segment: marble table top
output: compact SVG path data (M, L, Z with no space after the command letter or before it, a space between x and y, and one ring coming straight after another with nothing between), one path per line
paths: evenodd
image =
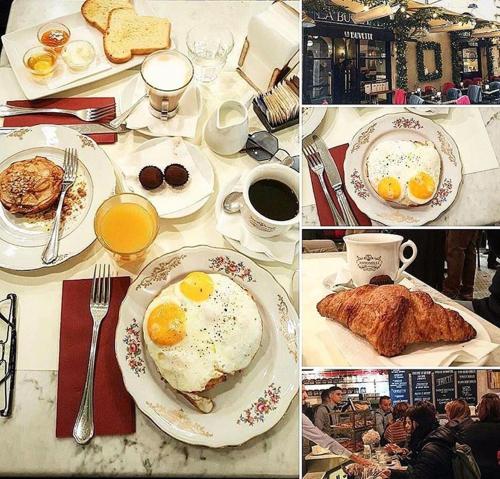
M0 296L15 291L19 297L17 370L13 414L11 418L0 420L0 475L61 475L194 476L297 477L299 468L299 429L298 398L293 399L287 412L274 428L238 447L217 449L187 445L172 438L160 430L137 409L136 433L128 436L95 437L88 446L79 446L71 439L56 439L55 434L59 324L62 280L90 277L94 263L112 261L107 252L96 243L76 257L49 270L18 273L0 269ZM216 14L218 21L229 23L235 36L235 46L224 72L213 84L201 88L205 106L201 126L217 102L230 96L238 98L250 89L234 70L250 17L270 5L271 1L182 1L151 0L157 13L172 20L181 51L186 49L183 40L188 27ZM225 159L210 151L199 134L192 141L210 160L215 170L216 184L212 197L200 211L174 222L162 219L159 235L144 264L165 252L200 243L218 247L231 247L215 229L215 198L219 188L236 175L256 164L251 158L242 154ZM128 70L112 77L65 92L60 96L118 96L138 71ZM41 21L39 0L14 0L8 25L9 31L37 24ZM150 138L135 132L119 135L118 143L102 146L110 158L119 165L120 158ZM3 54L0 63L0 102L24 97ZM45 0L43 8L43 18L53 18L80 10L81 0ZM292 277L298 266L273 263L261 263L290 294L292 290ZM299 152L299 129L288 129L278 134L280 145L293 155ZM118 268L118 274L136 275L143 266L133 264ZM250 118L250 128L264 129L252 111Z
M465 175L461 190L453 205L436 220L427 226L484 226L500 224L500 198L498 194L498 186L500 182L500 167L496 169ZM500 163L500 114L498 108L490 107L478 107L497 159ZM304 227L321 227L310 183L309 174L303 174L303 180L302 223ZM330 136L334 138L335 132L330 128L332 111L328 111L326 116L316 133L324 138L329 148L336 145L328 141ZM379 108L382 114L389 113L390 109ZM307 166L303 160L302 167L303 171L307 171Z

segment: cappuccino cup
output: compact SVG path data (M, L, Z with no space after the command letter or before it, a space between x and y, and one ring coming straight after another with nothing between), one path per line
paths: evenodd
M193 79L194 73L193 65L187 56L175 50L160 50L149 55L144 61L141 67L141 76L146 85L149 98L150 108L151 113L157 118L165 120L176 115L180 99Z
M299 173L287 166L279 164L266 164L255 167L246 174L242 181L243 202L241 212L244 224L248 231L260 237L274 237L286 232L299 221Z
M372 278L383 275L387 275L395 282L399 280L402 274L413 262L417 255L417 247L414 242L410 241L403 242L404 238L398 235L390 234L369 233L367 234L355 234L344 237L344 241L346 245L348 266L355 286L360 286L369 284ZM407 247L412 249L412 253L410 257L405 257L404 252Z

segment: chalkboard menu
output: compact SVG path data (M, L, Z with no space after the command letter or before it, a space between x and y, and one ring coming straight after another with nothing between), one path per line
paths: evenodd
M454 371L447 370L443 371L435 371L434 375L435 393L435 404L437 409L439 413L444 413L445 409L444 408L445 404L453 400L457 397L455 391L455 376Z
M473 370L457 370L457 398L461 398L466 400L470 405L476 405L478 401L477 394L477 371Z
M413 403L424 400L428 401L432 401L432 372L429 370L425 370L421 371L411 371L411 375L412 393Z
M409 382L408 371L402 370L389 370L389 386L390 396L393 403L394 404L398 402L409 402L410 400Z

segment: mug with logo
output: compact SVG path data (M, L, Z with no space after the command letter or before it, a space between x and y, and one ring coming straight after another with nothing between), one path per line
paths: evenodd
M386 275L390 277L395 282L399 280L402 274L413 262L417 255L417 247L414 242L410 241L403 243L404 237L393 234L369 233L367 234L357 234L346 236L344 240L347 250L347 258L348 264L355 286L360 286L369 284L371 279L377 276ZM405 257L404 252L407 247L412 249L412 253L410 257Z
M284 233L299 222L299 173L287 166L279 164L264 164L254 168L247 173L242 181L243 205L241 211L245 227L252 233L261 237L273 237Z

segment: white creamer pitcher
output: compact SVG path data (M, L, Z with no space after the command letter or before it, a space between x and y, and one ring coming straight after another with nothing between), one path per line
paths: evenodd
M205 140L210 149L216 153L225 156L233 155L243 149L247 141L248 135L248 114L246 105L236 100L229 100L221 103L215 111L210 116L205 126L204 133Z

